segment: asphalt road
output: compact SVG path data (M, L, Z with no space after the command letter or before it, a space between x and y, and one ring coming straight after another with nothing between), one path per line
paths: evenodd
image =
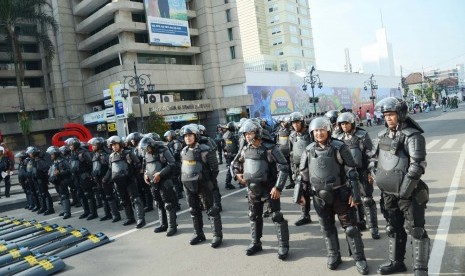
M291 203L292 190L284 190L281 208L290 226L290 257L283 262L277 258L277 241L274 226L270 219L265 219L263 242L264 250L255 256L245 256L245 249L250 241L247 201L245 197L245 190L224 191L225 165L220 165L221 172L218 178L223 196L223 209L222 216L224 236L223 245L216 249L210 247L211 232L208 221L204 215L205 229L207 242L194 246L187 244L192 234L191 221L185 200L182 200L182 209L178 214L178 234L169 238L162 234L153 233L154 224L158 224L158 217L155 211L146 214L148 225L142 229L136 231L133 226L123 226L119 223L79 220L80 208L73 210L73 217L65 221L56 216L40 216L21 209L14 210L1 214L17 217L45 220L62 225L72 224L75 228L84 227L93 232L102 232L115 240L111 243L66 259L67 268L63 274L68 275L285 275L358 275L348 251L344 233L339 226L339 235L343 262L336 272L326 269L326 251L315 211L311 212L313 224L297 227L293 224L300 215L300 207ZM430 197L426 217L426 228L432 241L432 248L430 264L430 275L465 275L465 236L463 232L465 225L464 215L465 211L465 111L461 110L413 115L425 131L428 155L427 157L428 167L423 179L429 185ZM388 241L384 230L385 224L384 218L378 213L381 235L381 240L372 240L369 232L363 232L365 252L370 269L370 275L376 274L377 266L386 260L388 255ZM409 239L406 256L407 274L396 275L412 275L412 252ZM372 139L382 126L368 128ZM379 192L376 188L375 201L379 202ZM103 210L99 208L99 214L103 215ZM55 205L57 211L62 207Z

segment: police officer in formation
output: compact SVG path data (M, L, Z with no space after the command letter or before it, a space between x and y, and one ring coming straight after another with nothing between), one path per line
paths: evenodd
M104 183L114 182L122 201L126 216L126 221L122 224L126 226L136 223L136 228L141 228L146 224L143 204L138 190L136 177L141 168L141 163L139 159L132 150L124 149L123 146L123 140L118 136L111 136L107 141L107 145L111 146L113 152L109 155L109 170L103 179Z
M350 112L345 112L340 114L337 120L339 131L336 137L348 146L357 164L357 171L359 175L360 182L362 185L361 190L363 202L364 203L357 206L359 219L359 226L360 230L366 230L366 224L364 216L366 214L371 235L373 239L379 239L380 237L378 229L377 212L376 203L373 198L373 183L372 178L368 169L369 161L373 154L373 145L371 140L367 131L356 126L356 119L354 114Z
M100 220L101 221L112 219L113 223L121 220L121 217L118 208L116 199L114 194L115 192L113 183L109 182L104 182L103 179L108 172L109 168L109 154L105 139L101 137L94 137L88 141L92 148L93 155L92 158L92 176L93 180L96 184L97 189L97 193L99 193L103 201L103 205L104 215Z
M30 158L27 164L26 168L28 176L28 181L33 184L34 189L35 189L38 196L38 203L36 207L37 211L37 214L42 214L47 215L55 213L53 206L53 201L51 196L48 190L48 172L50 165L44 158L44 156L40 150L34 147L29 147L26 151Z
M27 152L21 151L23 152L19 152L14 156L19 160L18 165L18 180L26 196L27 206L26 204L25 209L31 210L35 209L38 204L38 200L36 191L33 186L33 184L29 179L28 181L27 165L30 159L26 153Z
M79 219L84 219L91 220L97 218L97 206L93 187L95 185L91 178L92 166L92 158L88 150L88 149L81 147L81 142L76 138L70 138L65 141L65 143L71 151L70 157L71 171L77 187L78 193L81 199L81 203L83 207L84 213L79 216Z
M10 172L12 165L10 158L7 156L6 151L4 147L0 146L0 183L3 179L4 180L5 186L5 195L7 198L10 197L10 191L11 185L10 176Z
M404 227L404 222L412 239L413 259L413 266L415 275L428 275L428 267L430 244L430 240L425 229L425 214L426 204L429 200L428 187L421 179L426 167L426 157L425 140L422 128L412 119L408 115L408 108L405 101L391 97L380 100L374 108L384 114L386 129L378 133L378 143L375 149L376 158L371 165L375 181L382 193L385 206L384 210L388 225L386 231L389 237L389 259L386 263L379 266L378 273L385 275L406 271L404 257L406 252L407 234Z
M167 232L166 236L172 236L177 232L176 215L176 211L177 197L173 185L171 174L176 168L176 162L170 150L160 141L156 141L149 137L143 137L138 146L143 155L144 173L144 181L151 189L152 195L156 203L158 210L160 225L154 229L154 233Z
M239 148L239 143L238 138L235 132L235 126L233 122L229 122L225 127L226 131L223 136L224 144L224 155L228 171L229 171L231 164L232 160L234 159L238 152ZM234 188L236 187L231 184L232 180L232 177L230 173L226 174L225 188L229 190L236 189Z
M252 242L246 250L246 255L251 256L263 250L261 240L263 229L263 216L264 198L268 201L272 219L276 228L278 240L278 257L283 260L288 257L289 247L289 236L288 223L285 219L281 211L280 202L281 193L284 188L289 172L287 161L276 145L272 140L268 141L263 140L263 130L260 125L251 120L245 122L242 126L240 131L245 137L247 144L241 151L239 156L232 165L235 177L241 185L247 185L248 189L249 215L251 230Z
M321 228L325 241L328 254L327 267L333 271L342 263L337 230L335 226L335 215L337 215L342 227L346 233L346 237L356 268L360 274L364 275L368 273L368 268L364 252L364 245L357 224L355 206L361 202L358 173L356 169L357 165L348 147L341 141L331 138L332 130L331 122L325 117L319 117L312 120L309 127L309 131L314 142L307 146L300 162L300 167L302 182L306 184L309 193L313 194L314 207L318 215ZM302 205L306 199L302 198Z
M295 179L299 178L300 172L299 168L302 155L304 152L306 147L312 142L312 138L307 130L307 127L305 123L303 113L298 112L291 113L289 121L290 121L293 129L293 131L290 136L289 143L291 154L291 162L292 172ZM301 207L302 212L301 216L295 223L296 226L299 226L311 223L312 221L310 215L310 195L309 190L306 183L302 183L302 196L305 198L304 203Z
M285 188L287 189L291 189L295 187L294 178L293 180L290 165L290 154L289 137L291 133L291 129L287 120L283 117L280 117L278 123L279 121L279 125L277 128L275 132L275 139L279 149L283 155L286 159L289 167L289 178L290 184Z
M56 190L60 197L60 200L63 210L58 216L63 216L63 219L67 219L71 217L70 203L69 196L69 188L68 188L71 177L71 170L69 162L61 156L61 153L58 147L51 146L46 151L50 156L53 163L50 167L48 174L48 181L54 185Z
M218 124L217 126L217 130L215 134L215 140L217 147L219 164L223 164L223 158L224 142L223 137L224 133L221 124Z
M183 147L181 142L176 138L176 134L174 130L170 130L165 132L164 137L167 143L167 147L171 152L175 160L175 166L172 170L171 174L174 188L175 189L178 200L183 198L183 188L180 179L181 164L180 153Z
M223 235L220 211L219 207L213 204L214 202L213 194L214 186L213 182L216 178L218 174L218 161L215 152L207 145L199 143L200 135L198 128L193 125L187 125L181 128L180 134L184 139L186 145L181 152L181 159L182 163L181 172L181 180L184 186L192 220L194 231L194 235L190 241L190 245L195 245L206 240L203 230L202 208L206 209L207 214L210 220L213 233L213 238L210 245L214 248L218 247L222 242Z

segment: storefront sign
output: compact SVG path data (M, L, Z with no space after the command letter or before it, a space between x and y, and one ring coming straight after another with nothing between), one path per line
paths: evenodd
M226 109L226 114L228 115L232 115L241 114L242 112L242 108L240 107L236 107L234 108L230 108Z
M184 111L186 110L193 111L199 110L203 111L208 110L212 110L212 108L211 103L188 104L181 104L159 105L148 108L153 112L173 111L177 110Z
M187 113L189 114L184 114L170 115L164 116L166 122L176 122L191 121L198 120L198 118L196 114L194 113Z
M101 111L85 114L84 113L83 118L84 124L92 124L101 123L106 121L106 111L104 110Z

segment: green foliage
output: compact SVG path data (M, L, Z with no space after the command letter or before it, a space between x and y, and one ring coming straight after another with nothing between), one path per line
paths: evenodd
M153 112L150 112L148 120L146 124L146 131L147 133L151 132L155 132L161 136L167 131L171 129L169 124L165 122L165 118L161 115L157 113Z
M20 115L19 122L21 130L24 136L25 136L29 135L30 131L31 123L30 117L29 117L27 112L21 112Z

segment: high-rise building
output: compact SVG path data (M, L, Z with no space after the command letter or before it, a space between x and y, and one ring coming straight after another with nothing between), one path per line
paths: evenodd
M49 11L58 23L58 33L50 33L56 45L56 56L47 67L41 58L40 48L32 37L27 36L26 27L20 37L26 69L25 108L32 118L31 130L32 143L43 144L67 122L83 122L83 115L104 108L103 90L108 89L111 83L118 81L123 82L125 76L134 76L134 65L138 74L150 75L150 80L163 102L142 104L142 113L146 117L151 110L170 118L170 122L177 127L186 123L181 120L194 120L215 131L217 122L224 122L229 109L245 110L245 106L252 104L251 96L244 95L245 75L241 42L235 1L219 0L171 0L167 1L141 0L75 0L69 1L49 0L51 7ZM0 128L4 134L22 136L18 124L18 102L13 66L5 54L0 53L0 87L4 90L0 107ZM149 34L148 29L155 33L184 33L185 37L180 45L168 43L163 35L153 39ZM182 18L182 12L185 16L186 27L164 25L169 20ZM135 117L140 116L138 99L133 101ZM138 91L130 87L130 97L138 98ZM149 16L157 17L159 21L146 23ZM92 133L101 135L94 126L90 126ZM162 1L170 4L170 8L162 7ZM185 116L172 117L181 114L190 114ZM4 42L0 41L0 52ZM145 13L150 8L150 14Z
M255 71L290 71L305 70L315 64L315 57L309 5L307 0L237 0L237 8L243 49L244 63L246 70Z
M363 47L361 51L362 57L362 64L364 73L370 74L390 76L395 76L394 60L393 55L392 45L387 39L386 30L383 26L383 28L376 30L376 41L372 44Z

